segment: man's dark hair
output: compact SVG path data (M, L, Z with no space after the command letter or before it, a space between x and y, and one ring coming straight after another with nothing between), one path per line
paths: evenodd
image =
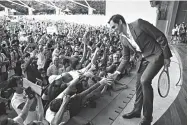
M50 110L54 112L58 112L59 109L63 101L63 99L59 98L57 99L55 99L50 102Z
M125 24L126 26L126 24L125 20L123 16L119 14L115 14L117 15L114 15L109 19L108 24L109 24L111 20L115 23L119 24L120 19L124 25Z
M17 87L16 81L21 77L15 76L13 76L9 78L8 81L7 88L10 88Z

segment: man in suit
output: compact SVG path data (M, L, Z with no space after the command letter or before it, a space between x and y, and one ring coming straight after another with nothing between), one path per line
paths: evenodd
M136 98L133 110L129 113L123 115L123 118L127 118L129 119L137 117L137 118L141 117L141 111L143 106L143 115L144 117L140 123L140 125L150 125L152 121L153 105L153 89L151 85L153 79L157 74L163 66L168 67L169 67L170 63L170 57L172 57L172 55L168 45L168 42L164 34L159 30L151 24L145 20L139 19L129 24L126 23L124 17L118 14L117 15L113 15L108 22L111 28L112 32L116 32L120 35L120 39L123 49L123 58L119 66L116 71L112 74L109 75L110 78L116 79L119 73L120 75L122 71L128 63L130 59L130 53L131 49L135 53L135 55L139 55L137 59L139 60L139 65L137 73L136 92Z

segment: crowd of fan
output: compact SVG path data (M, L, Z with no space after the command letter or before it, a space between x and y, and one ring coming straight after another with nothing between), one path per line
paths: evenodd
M1 115L7 112L5 108L6 103L11 103L11 105L18 115L16 118L5 118L0 125L10 125L10 122L14 123L15 122L26 125L37 125L42 124L46 125L49 123L52 125L63 125L71 118L77 115L81 109L88 106L94 108L97 106L95 100L99 98L106 93L110 93L111 90L116 91L128 88L125 84L120 83L119 80L124 76L128 76L131 70L135 65L134 55L132 55L131 62L125 69L124 73L119 75L116 80L110 78L111 73L115 72L121 61L122 55L122 48L117 34L111 34L107 27L96 27L80 24L67 23L67 22L54 24L58 28L63 26L63 29L58 29L58 33L48 34L45 27L46 22L40 22L34 21L27 25L22 24L12 33L8 30L4 30L5 35L3 36L0 48L0 82L3 87L1 90ZM24 89L23 85L26 79L39 86L41 86L42 91L42 95L35 94L33 98L31 93L35 90L28 91L28 89Z
M185 23L183 22L178 25L177 23L175 26L172 30L172 34L171 41L174 45L174 43L179 43L179 42L183 43L187 43L187 27Z
M14 9L18 12L15 12L15 15L27 15L28 13L28 9L26 7L22 7L19 5L17 5L20 4L23 5L21 2L22 2L31 7L35 9L33 12L34 15L46 14L50 15L55 13L55 8L54 8L50 1L44 1L44 3L49 4L47 5L43 4L39 3L41 2L34 1L30 1L20 0L21 1L16 0L13 2L17 3L19 4L16 4L12 4L12 2L10 1L0 1L0 4L9 8L16 8ZM88 8L82 6L70 1L55 1L57 0L53 1L53 4L63 10L65 10L67 6L71 12L71 15L77 15L88 14ZM104 15L105 15L106 1L104 0L98 0L94 1L87 1L90 6L95 9L93 13L93 14ZM74 1L86 6L87 6L86 2L84 1L80 1L80 0L78 1ZM4 10L4 8L0 6L0 11L3 10ZM49 5L52 5L51 7Z

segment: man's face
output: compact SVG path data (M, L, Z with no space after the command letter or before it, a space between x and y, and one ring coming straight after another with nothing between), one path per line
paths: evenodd
M44 46L43 48L43 52L46 53L48 50L47 46Z
M46 72L44 71L41 72L41 77L44 77L42 78L46 77Z
M113 54L113 59L114 63L119 62L119 58L117 54L115 54L114 56Z
M79 46L76 46L75 49L75 51L79 51Z
M79 52L77 51L75 51L74 55L77 56L79 55Z
M59 59L57 58L55 58L53 63L55 63L53 64L57 66L59 63Z
M115 33L115 31L118 35L121 31L120 30L120 25L116 23L113 22L113 20L111 20L109 26L110 24L111 33Z
M43 50L43 46L41 45L39 45L39 51L42 52Z
M15 40L18 40L18 37L16 36L15 35L13 39Z

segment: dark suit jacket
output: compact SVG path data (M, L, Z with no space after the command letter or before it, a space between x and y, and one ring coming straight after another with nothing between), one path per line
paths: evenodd
M148 22L144 20L140 19L137 20L129 24L128 25L132 35L135 41L140 48L142 53L142 54L147 61L151 62L155 62L155 57L163 53L164 57L164 59L168 59L173 56L172 55L170 49L168 45L168 42L164 34L158 29L154 26ZM129 61L130 59L130 49L132 49L130 45L126 42L124 37L122 37L120 38L123 48L123 58L117 70L118 71L122 72L125 67Z

